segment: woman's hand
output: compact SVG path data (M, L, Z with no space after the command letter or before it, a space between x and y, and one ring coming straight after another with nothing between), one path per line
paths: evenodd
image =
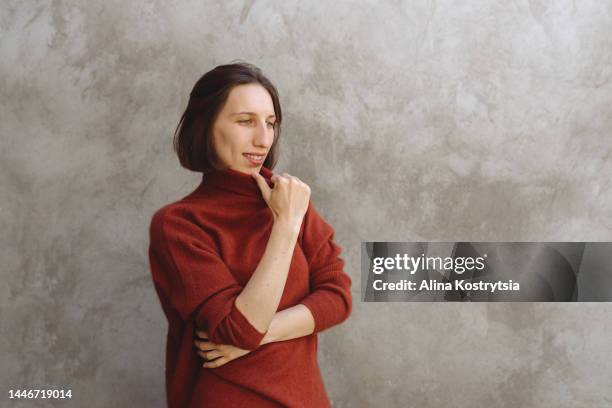
M254 173L253 175L262 193L263 197L273 214L275 221L279 220L290 223L290 225L300 227L304 216L307 210L311 192L310 187L298 178L287 173L280 175L274 174L271 179L275 186L271 189L262 175L258 173Z
M248 354L250 350L241 349L232 345L215 344L209 341L207 332L200 329L196 329L196 339L194 342L198 353L205 361L202 367L209 368L217 368L233 360Z

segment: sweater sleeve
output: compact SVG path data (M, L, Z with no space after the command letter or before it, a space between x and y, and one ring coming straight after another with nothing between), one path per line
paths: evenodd
M192 222L183 214L162 209L153 216L150 228L150 242L149 253L154 283L160 295L165 297L170 305L185 321L193 318L198 326L207 328L210 341L220 344L230 344L243 349L253 350L258 347L265 334L258 331L236 307L235 301L243 288L236 280L217 252L214 242L205 231Z
M309 202L308 208L304 220L304 227L302 241L302 247L309 266L310 293L300 303L308 307L314 317L315 325L314 333L317 333L342 322L348 318L352 310L351 285L351 278L343 270L345 261L340 257L341 249L333 240L335 230L323 219Z

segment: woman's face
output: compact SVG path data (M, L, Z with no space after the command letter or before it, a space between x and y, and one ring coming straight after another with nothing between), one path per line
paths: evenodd
M223 166L245 173L258 173L274 141L274 126L275 120L273 101L267 90L259 84L247 84L235 86L231 89L226 102L213 124L212 135L212 142L216 153Z

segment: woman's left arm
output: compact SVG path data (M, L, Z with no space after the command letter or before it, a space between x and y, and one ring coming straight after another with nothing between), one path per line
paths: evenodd
M309 309L301 304L288 308L276 313L271 322L268 330L262 340L260 345L302 337L311 334L314 329L314 319ZM217 344L210 342L208 333L202 329L197 328L195 332L196 337L194 344L197 349L197 353L205 360L202 367L211 368L217 368L233 360L241 357L249 353L249 350L242 349L232 345Z
M293 339L306 336L313 333L315 326L314 317L308 308L302 304L297 305L280 311L275 314L268 329L260 344L261 345L269 343Z
M340 256L342 250L333 240L335 231L317 212L310 201L304 219L303 234L300 242L309 267L310 292L300 303L308 308L314 320L314 333L320 332L341 323L347 319L352 312L351 279L344 271L344 261Z

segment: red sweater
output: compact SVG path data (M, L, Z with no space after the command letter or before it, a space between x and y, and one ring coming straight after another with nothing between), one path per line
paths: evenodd
M315 210L310 201L301 227L278 311L301 303L311 311L315 322L314 334L295 339L259 345L265 333L259 332L235 306L234 301L250 278L265 250L273 224L273 216L252 176L232 169L205 174L200 185L189 195L158 210L151 220L149 257L154 285L169 324L166 351L166 384L167 400L169 408L198 407L330 407L317 360L317 333L344 321L351 312L350 277L343 272L344 262L339 256L342 249L333 242L334 231ZM212 342L232 345L253 351L218 368L204 368L193 344L195 326L206 328ZM263 167L260 172L272 187L270 170Z

